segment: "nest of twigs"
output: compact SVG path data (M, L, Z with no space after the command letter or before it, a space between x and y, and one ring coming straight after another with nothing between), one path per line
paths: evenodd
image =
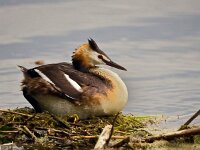
M146 130L147 125L154 123L155 119L155 116L150 116L136 117L130 114L128 115L124 115L120 113L116 115L107 117L95 117L88 119L84 120L80 120L76 114L72 116L56 116L51 114L47 112L41 113L37 113L31 108L26 107L24 108L20 108L13 110L0 110L0 149L2 149L1 145L2 146L10 146L11 144L11 150L13 145L17 146L16 149L53 149L92 149L98 144L97 140L99 140L102 134L102 130L106 128L105 126L111 125L113 127L109 134L110 134L108 141L103 147L126 149L156 149L162 147L168 148L171 147L180 148L181 150L185 147L190 148L194 147L193 145L196 144L200 144L200 125L192 128L187 126L192 120L193 116L186 122L184 126L177 131L163 134L156 135L152 135L148 132ZM200 145L195 145L196 148L200 148ZM190 145L185 145L185 143L189 144L194 144ZM155 141L159 141L159 143L153 142ZM6 147L8 150L10 147ZM165 141L163 144L163 139Z
M95 117L85 120L79 120L77 115L61 117L52 115L47 112L41 113L35 113L33 109L27 107L13 110L0 111L0 144L14 142L18 147L22 146L26 148L42 146L44 148L57 148L84 149L93 148L102 130L106 125L113 125L113 120L115 116L103 117ZM117 139L124 139L129 135L138 133L143 134L148 134L148 133L139 129L145 127L145 117L135 117L131 115L124 115L120 113L115 121L113 133L112 138Z

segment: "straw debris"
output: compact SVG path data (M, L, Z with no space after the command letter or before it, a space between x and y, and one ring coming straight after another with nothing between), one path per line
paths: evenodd
M150 142L158 141L163 139L168 140L165 134L161 135L153 135L147 131L146 132L147 125L154 123L156 119L156 116L143 116L137 117L130 114L126 115L120 113L115 116L103 117L95 117L88 119L84 120L80 120L76 114L72 116L56 116L51 114L47 112L41 113L37 113L31 108L26 107L24 108L18 108L14 110L4 110L0 109L0 148L6 146L13 147L15 144L17 148L22 147L25 149L93 149L95 146L105 126L109 125L113 127L110 131L109 137L105 143L104 148L109 148L114 149L118 148L123 149L147 149L152 147L156 148L160 144L150 144ZM187 131L186 127L183 131L178 131L167 136L170 137L170 141L175 141L181 143L189 142L190 143L200 143L199 133L194 132L194 130L199 131L199 129L192 130L189 126ZM187 132L193 131L187 135L191 135L184 138L184 132L189 133ZM179 133L181 137L173 136L178 134Z

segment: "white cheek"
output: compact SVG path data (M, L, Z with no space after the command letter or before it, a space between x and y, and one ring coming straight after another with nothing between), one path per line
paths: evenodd
M90 58L93 64L97 65L100 64L105 64L102 60L98 58L99 54L97 52L93 52Z
M103 55L103 59L109 62L111 61L111 60L104 56Z

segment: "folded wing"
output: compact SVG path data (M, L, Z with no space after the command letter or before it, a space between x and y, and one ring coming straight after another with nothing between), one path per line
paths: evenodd
M40 66L33 69L41 76L41 77L50 83L61 92L68 97L78 100L80 98L84 91L83 88L85 86L95 87L97 90L99 86L105 86L105 83L102 81L103 79L96 77L89 73L84 73L74 69L72 65L67 63L59 63L57 64L53 64Z

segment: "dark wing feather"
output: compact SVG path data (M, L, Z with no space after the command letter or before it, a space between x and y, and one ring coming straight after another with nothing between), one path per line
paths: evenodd
M103 78L99 76L96 76L90 73L82 72L78 70L74 69L74 68L71 64L65 63L60 63L58 64L60 69L61 70L65 73L69 75L71 79L72 79L81 85L86 86L95 87L99 89L104 88L102 87L106 87L106 81L108 81Z
M57 87L62 91L59 92L62 92L68 96L74 99L79 99L82 93L73 87L69 81L68 81L64 75L65 74L66 74L73 80L82 87L87 86L93 87L98 90L104 89L101 87L105 87L105 83L102 78L98 77L95 76L90 73L84 73L75 69L74 68L71 64L67 63L59 63L57 64L53 64L45 65L34 68L35 69L37 69L47 76L55 85ZM101 92L100 90L99 92ZM99 88L100 87L102 88Z
M52 81L57 88L59 88L60 92L64 93L67 97L68 96L73 99L79 99L81 94L81 92L74 88L71 84L67 79L65 76L63 71L59 69L58 65L54 64L50 64L52 65L44 65L33 69L38 69L40 71Z

